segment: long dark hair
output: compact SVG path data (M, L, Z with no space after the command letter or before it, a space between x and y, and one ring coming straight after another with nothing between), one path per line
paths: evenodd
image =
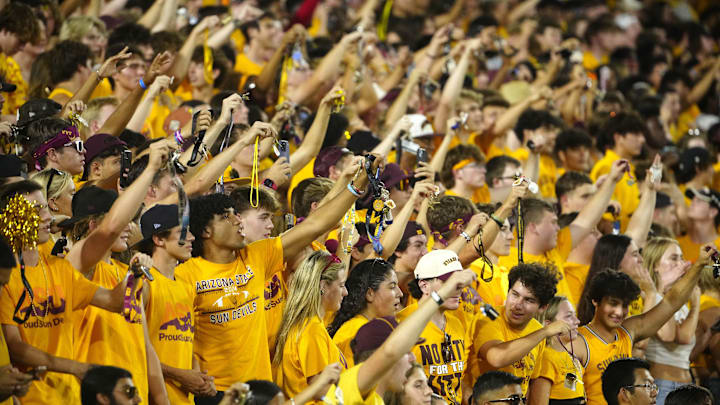
M598 241L594 250L592 259L581 297L578 304L578 317L582 325L589 323L592 319L594 315L594 307L589 296L589 291L592 279L598 273L603 270L608 269L619 270L620 264L632 240L631 238L625 235L619 235L609 234L601 237Z
M332 322L328 327L328 332L332 338L345 322L359 314L367 308L366 294L369 289L377 290L382 282L385 281L389 274L393 269L392 265L386 261L381 259L369 259L361 262L356 265L350 273L345 283L348 294L343 300L341 306Z

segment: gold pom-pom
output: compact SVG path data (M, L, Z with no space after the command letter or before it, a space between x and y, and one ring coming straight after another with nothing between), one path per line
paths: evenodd
M0 213L0 234L12 248L15 253L21 252L23 248L32 248L37 247L40 218L37 209L22 194L15 194L8 202L3 212Z

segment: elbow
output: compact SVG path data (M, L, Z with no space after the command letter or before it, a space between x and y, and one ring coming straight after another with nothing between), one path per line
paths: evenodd
M481 355L481 359L485 360L485 362L493 368L498 369L503 367L507 365L505 363L502 359L502 357L499 353L495 353L494 351L491 351L487 352L483 359Z
M677 338L677 343L681 345L688 345L692 343L693 343L693 335L682 333L678 333Z

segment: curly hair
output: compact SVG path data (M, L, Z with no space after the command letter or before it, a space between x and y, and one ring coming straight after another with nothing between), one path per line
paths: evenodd
M509 289L518 281L522 283L524 287L530 290L533 295L537 298L540 307L547 305L557 292L557 288L558 278L556 269L547 264L535 263L522 263L513 267L508 274Z
M343 300L340 308L336 314L332 322L328 327L328 332L332 338L343 324L350 319L359 314L367 308L366 294L369 289L377 291L381 283L387 279L394 267L383 259L368 259L357 264L346 280L345 285L349 294Z
M592 279L588 279L589 286L588 291L587 298L592 302L600 303L603 297L610 297L620 299L625 307L639 297L641 291L638 285L632 280L630 276L620 271L609 269L605 269L596 274ZM592 307L592 313L587 322L581 318L581 323L585 324L591 320L594 315L594 307Z
M216 193L202 196L190 199L190 230L192 234L196 236L195 240L192 247L192 256L197 257L203 255L204 243L202 235L205 228L213 219L215 215L222 215L228 208L234 208L234 202L230 197L223 194Z

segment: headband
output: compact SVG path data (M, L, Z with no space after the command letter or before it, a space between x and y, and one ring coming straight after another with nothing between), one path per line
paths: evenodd
M42 168L39 162L40 158L46 155L49 149L55 149L63 147L67 144L72 142L80 137L78 130L75 126L68 126L55 135L54 137L49 139L43 143L34 151L32 155L35 161L35 166L37 170L41 170Z
M451 230L452 230L465 223L468 223L471 219L474 214L470 213L465 216L461 218L455 220L451 222L446 226L436 230L432 231L433 238L438 241L445 246L448 246L448 243L441 234Z
M475 160L473 159L465 159L460 161L451 167L453 171L458 170L470 164L475 162Z

